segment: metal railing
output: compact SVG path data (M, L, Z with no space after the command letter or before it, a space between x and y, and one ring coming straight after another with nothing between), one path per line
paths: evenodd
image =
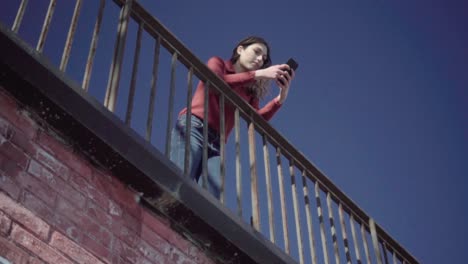
M205 99L211 91L219 94L220 110L220 149L221 165L220 170L223 181L220 202L229 207L245 220L250 221L254 229L263 233L272 242L301 263L419 263L413 257L341 191L302 154L255 112L256 111L229 88L217 75L212 72L168 30L135 0L113 0L119 13L117 31L103 103L112 112L117 113L120 108L125 114L122 118L127 126L132 126L135 106L141 107L141 103L135 104L137 90L147 86L147 106L146 117L140 133L148 142L158 147L157 141L164 138L160 148L169 157L171 146L171 131L175 122L174 106L180 101L186 106L190 115L194 81L205 82ZM95 19L86 62L83 68L81 85L84 90L91 93L99 88L91 84L92 79L101 68L97 70L93 67L99 47L98 43L102 30L106 6L106 0L93 1ZM58 68L65 73L70 61L74 43L86 46L85 38L75 38L82 7L82 0L76 0L75 6ZM126 46L133 23L137 25L128 94L123 103L119 103L119 89L125 65ZM57 4L57 0L50 0L36 46L37 52L44 52ZM20 35L28 10L28 0L21 0L11 30ZM233 144L226 144L225 107L234 107L234 133ZM157 92L169 98L163 105L167 107L167 118L155 121ZM160 78L164 70L160 65L166 51L170 60L168 90L159 88L164 86ZM139 75L142 65L151 68L151 79L148 85L138 84ZM187 74L182 97L176 90L180 75L176 74L181 65ZM153 55L148 62L142 62L142 46L148 42L152 44ZM152 137L154 133L153 125L160 126L166 121L165 136ZM207 142L203 146L203 179L207 178ZM185 165L182 171L186 176L188 171L189 137L185 147ZM207 110L205 110L203 137L208 138ZM246 130L241 129L243 122L247 127L247 142L241 141ZM186 135L190 135L191 127L187 121ZM228 179L236 188L226 188ZM258 152L263 153L263 166L261 166L261 156ZM208 110L207 99L204 108ZM276 170L277 180L273 179ZM244 207L252 211L246 212Z

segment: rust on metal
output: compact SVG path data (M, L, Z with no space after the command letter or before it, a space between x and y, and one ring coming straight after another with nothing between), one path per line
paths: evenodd
M94 27L92 39L88 56L82 83L82 88L87 92L89 89L89 84L93 66L94 59L96 52L98 40L102 22L105 4L105 0L100 0L100 6L99 6L97 19Z
M185 141L184 162L184 175L188 176L189 175L190 159L189 160L191 149L191 122L186 122ZM192 111L191 102L193 85L192 82L193 74L193 70L192 66L189 70L187 78L187 98L186 102L187 112L186 116L188 121L189 116L190 118L191 116Z
M40 53L42 53L45 42L50 25L52 19L56 4L56 0L51 0L48 8L44 22L40 35L36 48L36 50Z
M59 67L61 71L65 71L69 60L71 49L73 42L80 12L82 3L82 0L77 0L76 3L70 26L65 45L62 56L61 62Z
M204 110L203 131L203 144L202 165L202 176L203 182L202 184L204 189L206 190L208 186L208 170L207 166L208 158L208 116L209 109L208 105L209 99L209 90L211 85L210 81L205 83L204 92Z
M369 225L371 236L373 246L376 259L378 264L383 264L382 261L382 255L380 251L379 242L374 220L371 217L369 220Z
M355 228L355 222L354 217L351 213L349 221L350 223L351 231L353 239L354 249L357 263L360 264L362 263L361 259L359 246L357 238L357 236Z
M346 226L344 218L343 205L340 203L339 202L338 210L340 222L341 232L342 235L345 252L346 260L347 260L347 264L351 264L351 257L349 247L349 241L347 235Z
M126 113L125 122L129 127L131 124L131 120L133 109L134 101L134 97L136 88L136 84L138 69L141 45L142 32L144 27L144 24L140 23L138 27L134 57L130 86Z
M306 219L308 231L309 246L309 250L311 255L311 259L313 264L318 264L317 260L316 249L314 233L313 228L313 224L312 220L311 211L310 196L307 184L306 170L302 170L302 181L304 200L306 215Z
M170 84L170 91L168 105L168 113L166 131L166 144L165 153L168 158L169 158L171 149L171 141L172 137L171 133L173 125L173 121L174 101L175 93L176 67L178 55L179 54L175 53L172 56L171 63Z
M25 10L27 6L28 2L28 0L22 0L20 5L16 16L11 30L15 33L18 33L19 29L21 25Z
M236 196L237 208L237 212L240 217L242 216L242 173L241 168L242 168L241 164L240 149L240 123L239 110L236 106L235 111L234 119L235 125L235 137L236 171Z
M150 92L148 109L148 113L146 125L146 133L145 138L148 142L149 141L151 140L153 120L155 103L156 93L157 89L158 71L159 62L160 48L161 44L160 37L157 37L155 43L153 62L152 73L151 85Z
M119 82L121 75L122 63L125 49L126 39L127 34L130 15L131 13L133 0L128 0L121 10L119 20L117 39L115 46L113 59L111 65L104 103L104 106L110 110L108 111L114 112L115 110L118 93Z
M220 197L220 201L224 204L225 195L225 191L226 163L225 165L226 161L225 134L225 97L223 94L219 94L220 112L220 170L221 180Z
M296 235L297 239L297 243L299 254L299 258L300 264L304 264L304 252L303 245L301 228L300 219L299 208L297 196L297 191L296 180L294 170L294 160L292 159L291 158L289 166L289 170L291 182L291 190L293 202L293 206L295 222Z
M361 234L363 242L364 251L366 256L366 260L368 264L372 263L371 262L371 260L369 252L369 248L367 240L367 235L364 224L362 223L360 223L361 227Z
M256 230L260 231L260 213L258 193L258 175L256 165L257 167L256 161L255 138L255 127L253 122L249 122L248 127L248 133L249 151L250 165L249 163L250 168L251 186L251 193L252 215L253 226Z
M286 205L285 196L284 183L284 179L281 158L282 156L280 147L276 147L276 152L277 165L278 179L279 189L280 195L281 215L283 227L283 236L285 248L285 252L290 255L290 245L289 240L288 223Z
M319 218L320 230L322 246L323 255L324 259L324 263L327 264L329 263L329 258L327 246L327 241L325 232L324 221L323 211L321 203L320 195L319 186L318 182L315 182L315 197L316 201L318 218Z
M265 175L267 194L267 198L269 229L269 233L270 241L275 244L275 232L274 213L273 198L271 180L270 160L268 146L268 142L265 135L263 134L262 133L263 149L264 159Z
M331 200L331 195L328 191L326 198L328 211L330 226L332 238L332 241L334 250L335 260L336 263L340 263L340 258L338 245L337 240L337 235L336 228L334 222L333 210Z

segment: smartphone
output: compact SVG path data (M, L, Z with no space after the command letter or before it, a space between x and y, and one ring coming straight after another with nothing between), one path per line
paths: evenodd
M296 71L298 67L298 63L292 58L291 58L285 63L290 66L289 67L295 71ZM287 70L290 75L293 73L289 70ZM279 79L279 81L283 84L284 84L282 80Z
M295 71L296 71L299 65L298 64L293 58L291 58L285 63L287 64L291 67L290 68L294 70ZM290 70L288 70L289 74L292 74Z

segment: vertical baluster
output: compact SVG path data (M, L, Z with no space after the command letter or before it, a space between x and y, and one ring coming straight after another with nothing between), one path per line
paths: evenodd
M351 213L350 217L350 221L351 231L353 239L354 246L357 263L357 264L361 264L362 263L360 255L359 244L358 244L356 232L354 224L354 217Z
M130 87L128 99L126 115L125 119L125 123L129 126L130 126L132 113L133 109L134 100L134 96L136 88L136 81L137 77L139 60L141 44L142 32L144 25L143 23L140 23L138 28L134 58L132 72Z
M220 199L221 203L224 203L225 189L225 135L225 99L224 95L220 93L220 147L220 168L221 182Z
M351 264L351 259L349 247L349 244L347 236L346 227L344 219L343 207L341 203L339 203L339 211L340 225L342 232L343 241L345 249L345 255L347 260L347 264Z
M330 226L332 237L333 249L334 247L335 260L336 264L339 264L340 262L340 258L337 240L337 237L336 228L334 224L334 220L332 207L331 200L331 195L328 191L327 195L326 200L327 198L327 203L329 218Z
M320 224L320 229L322 245L322 249L324 258L324 263L327 264L329 263L329 258L328 253L326 236L325 232L324 221L323 211L321 203L320 195L319 190L319 186L318 182L315 182L315 195L317 207L317 211Z
M28 3L28 0L22 0L22 1L19 8L12 27L12 31L15 33L18 33L24 14L26 8Z
M69 60L70 54L71 49L74 38L75 33L80 13L82 0L77 0L76 3L71 23L67 37L65 46L63 52L61 61L60 65L60 69L61 71L65 71Z
M378 238L377 234L374 220L371 217L369 220L369 224L371 235L373 245L377 261L378 264L383 264L382 261Z
M280 195L281 213L283 225L283 235L285 246L285 251L288 255L290 252L289 238L288 229L288 224L286 208L285 196L284 189L284 183L282 167L281 162L281 150L278 146L276 149L277 167L278 175L278 179Z
M202 168L203 188L206 190L208 186L208 171L207 167L208 155L208 128L209 104L208 106L209 99L209 95L210 83L208 80L205 84L204 93L204 105L203 136L203 145L202 164Z
M186 133L184 158L184 175L189 175L190 159L189 160L191 149L191 122L186 122ZM192 106L191 102L193 85L192 84L193 71L193 67L190 67L188 75L188 80L187 99L186 103L187 111L186 115L187 119L191 118L192 110Z
M151 85L150 95L148 109L148 113L146 125L146 135L145 137L147 141L151 140L153 120L155 103L155 100L157 88L158 73L159 59L161 42L161 38L159 35L156 39L154 52L153 65Z
M251 190L252 218L253 226L256 230L260 230L260 213L258 198L258 182L257 175L255 145L255 129L253 121L249 121L248 130L249 153L250 161L251 186Z
M265 173L266 187L267 191L268 213L269 225L270 241L275 244L275 235L274 214L273 199L271 182L270 159L269 157L268 144L265 134L262 135L263 147L264 161Z
M296 180L294 172L294 160L292 159L291 158L289 168L291 184L291 189L293 201L293 207L295 219L296 233L297 241L298 245L299 257L300 263L303 264L304 262L304 254L302 238L301 229L300 218L298 202L297 197Z
M361 223L361 234L363 242L364 252L365 250L366 259L368 264L371 264L371 260L369 252L369 248L367 240L366 232L365 228L364 223Z
M383 255L385 263L385 264L389 264L389 262L387 254L387 250L386 243L384 242L382 242Z
M397 264L397 259L395 251L394 250L392 256L393 262L393 264Z
M242 214L242 185L241 168L240 147L240 125L239 110L236 106L235 111L235 120L234 118L235 126L235 141L236 163L236 194L237 206L238 214L241 218Z
M111 66L107 88L104 102L104 106L108 108L110 112L114 112L116 104L118 92L119 83L121 75L121 69L124 53L129 20L131 13L131 11L133 0L128 0L121 10L120 14L118 30L117 39L115 46L113 60Z
M316 249L315 240L314 236L312 219L311 214L311 209L308 186L307 187L306 173L305 168L302 173L302 180L304 199L305 206L308 231L309 244L312 262L313 264L317 264L317 260Z
M84 74L82 84L83 89L87 92L89 88L89 84L95 55L97 47L97 44L101 27L104 10L105 4L105 0L101 0L100 5L98 10L98 14L94 29L91 43Z
M178 55L174 52L171 62L170 86L170 90L168 108L168 114L166 130L166 145L165 154L169 159L171 147L171 138L172 138L171 134L173 123L173 115L174 101L175 93L176 67Z
M36 48L36 50L40 53L42 53L44 45L53 15L55 8L56 4L56 0L51 0L48 8L44 22L40 35Z

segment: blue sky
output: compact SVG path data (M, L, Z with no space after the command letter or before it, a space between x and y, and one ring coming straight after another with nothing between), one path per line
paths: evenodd
M407 2L403 1L243 1L228 2L216 1L166 1L140 0L142 4L203 61L214 55L228 58L235 43L246 35L261 35L271 43L273 63L282 63L293 56L300 64L288 98L284 106L271 122L275 128L303 153L345 193L422 263L464 263L462 256L468 231L467 205L468 195L465 191L468 173L467 163L468 151L468 65L468 6L462 1L448 1L436 0ZM36 39L41 22L20 31L24 38ZM6 11L15 9L20 1L11 1L11 8L0 12L0 21L11 23L14 14ZM55 43L49 41L44 50L50 50L52 60L56 60L62 53L53 51ZM114 42L116 32L111 30L107 38L104 32L99 43ZM96 79L94 85L103 85L109 73L104 71L102 84ZM70 63L70 75L74 74L73 57ZM38 1L42 9L47 7L47 1ZM42 18L44 13L28 14ZM68 23L59 26L67 29ZM278 92L273 86L273 95ZM75 5L69 2L69 9Z

